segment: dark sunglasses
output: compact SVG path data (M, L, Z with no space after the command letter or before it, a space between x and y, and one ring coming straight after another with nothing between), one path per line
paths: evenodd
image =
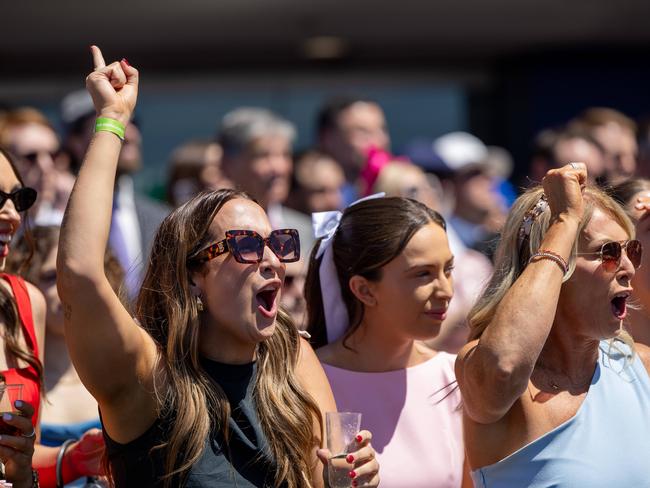
M297 262L300 258L300 244L298 231L294 229L279 229L271 232L268 238L261 237L257 232L249 230L230 230L226 232L226 238L202 250L190 261L196 263L203 263L215 258L227 252L231 253L236 261L240 263L258 263L263 259L264 247L268 246L282 263Z
M37 196L37 191L29 187L24 187L10 193L6 193L0 190L0 208L3 207L7 200L11 200L13 203L16 210L20 212L28 209L35 203Z
M598 255L603 263L618 266L624 249L628 258L635 268L640 268L643 250L641 242L635 239L631 240L618 242L614 241L603 244L599 252L587 253L579 253L576 255Z

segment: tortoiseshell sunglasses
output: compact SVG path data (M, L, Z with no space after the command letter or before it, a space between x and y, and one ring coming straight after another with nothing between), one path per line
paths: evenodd
M263 259L264 247L268 246L281 262L286 263L299 261L300 255L300 244L298 231L294 229L279 229L271 232L268 238L261 237L257 232L249 230L230 230L226 232L226 238L200 251L191 261L202 263L215 258L227 252L231 253L236 261L240 263L259 263Z

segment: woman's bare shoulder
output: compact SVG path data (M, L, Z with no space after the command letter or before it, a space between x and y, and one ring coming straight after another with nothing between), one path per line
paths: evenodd
M346 360L347 352L338 342L328 344L317 349L315 353L321 363L341 368L348 369L348 365Z

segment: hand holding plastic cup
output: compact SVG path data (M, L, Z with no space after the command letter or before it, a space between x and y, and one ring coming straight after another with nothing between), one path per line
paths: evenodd
M18 400L22 400L22 394L23 384L5 384L0 381L0 435L5 435L18 436L22 434L20 429L6 423L2 419L2 414L7 413L14 415L20 415L20 412L15 409L15 402Z
M348 454L357 450L356 437L360 430L361 418L361 413L353 412L326 412L326 433L327 449L331 452L331 457L328 463L329 486L332 488L345 488L350 487L351 481L349 474L352 468L346 459Z

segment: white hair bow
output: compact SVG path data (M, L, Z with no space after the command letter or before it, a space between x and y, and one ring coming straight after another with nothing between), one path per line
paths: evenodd
M349 317L347 309L342 297L341 289L333 256L332 244L343 214L339 211L329 211L312 213L312 222L315 238L322 238L316 256L318 258L323 257L319 269L319 277L320 281L328 343L333 342L343 336L349 325ZM384 197L386 193L377 193L358 200L349 205L350 207L367 200Z

